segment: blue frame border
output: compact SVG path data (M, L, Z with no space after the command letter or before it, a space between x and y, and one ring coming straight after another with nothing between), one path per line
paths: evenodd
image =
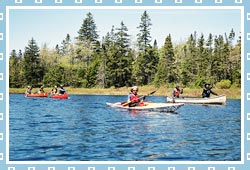
M76 170L84 169L89 170L142 170L207 170L247 170L250 166L250 107L246 105L250 102L250 90L249 86L250 74L250 67L247 67L250 61L250 5L249 0L108 0L83 0L4 0L0 0L0 170L25 170L23 169L31 170ZM215 164L206 163L202 164L191 163L183 164L157 164L157 162L153 162L149 164L124 162L123 164L113 162L99 163L92 162L80 164L72 162L66 162L62 164L56 162L47 164L30 164L20 163L16 164L8 161L7 149L8 135L7 137L8 126L7 128L8 120L8 96L9 92L8 87L8 71L7 73L8 66L7 45L8 32L6 26L8 22L6 17L7 7L11 6L26 6L33 7L38 6L42 7L51 6L58 6L60 7L71 6L148 6L188 7L191 6L199 7L212 6L222 7L226 6L239 7L243 8L244 21L242 21L242 26L244 31L242 34L242 58L242 81L242 101L244 101L242 108L243 113L241 119L242 124L241 141L244 153L241 154L241 163L236 162L228 164L228 162Z

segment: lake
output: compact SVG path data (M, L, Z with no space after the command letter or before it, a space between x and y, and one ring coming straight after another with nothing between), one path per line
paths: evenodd
M134 112L107 107L106 102L113 102L126 101L127 96L84 95L70 95L69 99L65 100L46 98L26 98L21 94L9 94L9 121L10 137L9 150L10 161L137 161L241 161L241 100L227 100L227 104L222 106L218 105L209 106L205 105L193 105L187 104L178 109L175 113L144 111ZM165 102L165 96L158 97L150 96L145 100L156 102Z

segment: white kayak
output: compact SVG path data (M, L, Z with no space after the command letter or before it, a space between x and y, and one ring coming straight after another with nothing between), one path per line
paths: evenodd
M168 112L174 112L179 108L185 104L182 103L158 103L144 102L144 106L138 106L132 107L120 105L122 104L119 102L115 103L106 103L108 106L121 109L134 110L152 110Z
M166 99L168 103L182 103L199 104L217 104L222 105L226 104L226 97L225 95L221 95L219 96L214 96L207 98L203 98L187 97L174 98L167 96L167 98Z

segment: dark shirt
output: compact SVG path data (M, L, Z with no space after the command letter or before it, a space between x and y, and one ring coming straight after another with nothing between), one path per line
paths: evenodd
M61 88L59 90L59 94L64 94L66 92L65 89Z
M210 95L211 93L215 95L218 95L210 89L204 88L206 89L203 89L202 95L203 99L205 97L210 97Z

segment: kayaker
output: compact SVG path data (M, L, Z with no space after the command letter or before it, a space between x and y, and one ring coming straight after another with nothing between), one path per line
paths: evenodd
M27 86L27 88L25 92L25 94L31 94L32 88L32 86Z
M45 93L44 89L42 88L44 88L43 84L40 88L38 93L40 94Z
M129 107L141 106L145 105L144 104L143 100L145 99L145 96L141 97L138 96L140 95L137 94L139 89L138 88L137 86L133 86L130 91L131 91L128 96ZM142 98L142 100L140 99L141 98Z
M59 94L61 95L66 93L66 91L63 87L63 85L60 85Z
M213 87L210 87L210 84L206 83L205 86L204 90L203 88L202 96L203 98L208 97L209 98L211 93L214 95L219 95L211 90Z
M181 93L182 95L183 93L183 89L180 89L179 85L177 84L175 88L173 89L172 93L172 97L175 98L179 98Z
M54 95L58 93L58 90L56 84L51 91L52 94Z

